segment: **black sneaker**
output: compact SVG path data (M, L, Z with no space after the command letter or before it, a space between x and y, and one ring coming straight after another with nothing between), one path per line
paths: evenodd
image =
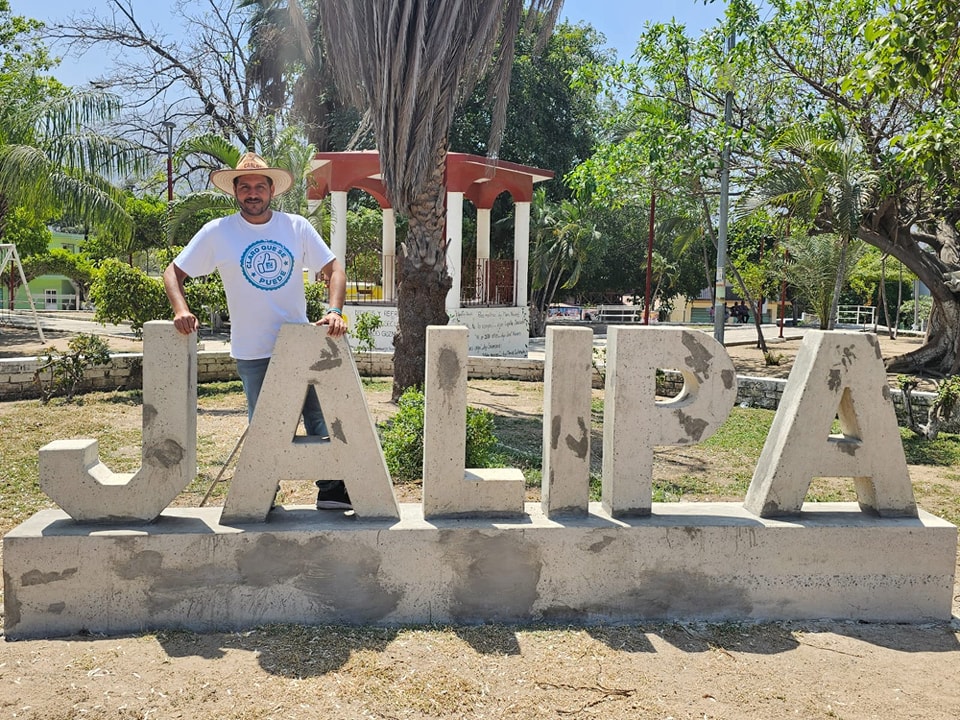
M331 481L333 482L318 483L319 490L316 505L317 509L348 510L352 510L352 505L344 483L341 481Z

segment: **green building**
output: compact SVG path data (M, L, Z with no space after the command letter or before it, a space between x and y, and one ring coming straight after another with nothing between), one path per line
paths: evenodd
M29 281L29 291L33 298L34 305L37 310L68 310L77 309L78 299L77 288L69 278L61 275L44 275ZM79 253L83 235L62 233L54 231L49 248L60 248L72 253ZM30 304L26 289L21 285L17 288L14 298L14 310L30 310ZM9 309L9 288L5 286L0 289L0 308ZM15 266L7 269L17 276L18 270Z

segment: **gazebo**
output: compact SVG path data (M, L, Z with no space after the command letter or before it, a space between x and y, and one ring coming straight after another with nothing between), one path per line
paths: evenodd
M530 212L534 184L553 178L554 172L480 156L448 152L446 163L446 205L447 269L454 281L445 301L450 323L470 327L470 354L493 356L523 356L527 354L528 324L528 283ZM354 189L365 191L377 200L382 212L381 282L377 288L356 287L349 291L347 304L352 312L370 312L381 316L382 325L376 339L376 349L390 351L397 322L395 261L396 257L396 218L385 192L380 173L379 154L375 151L317 153L311 162L308 201L311 211L329 194L332 202L330 245L339 260L346 266L347 248L347 193ZM514 204L514 229L513 260L491 259L490 239L491 210L496 198L505 192L512 197ZM477 212L476 265L465 269L463 259L463 199L472 202Z

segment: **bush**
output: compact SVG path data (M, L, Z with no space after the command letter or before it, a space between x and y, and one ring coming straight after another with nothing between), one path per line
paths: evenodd
M309 322L315 323L322 319L327 311L326 297L327 295L327 287L326 283L322 281L305 283L305 294L307 306L307 315Z
M96 274L90 290L90 299L96 306L95 319L102 323L121 323L128 321L137 337L141 337L143 326L147 321L172 318L172 313L161 279L149 277L140 269L132 267L113 259L106 260Z
M98 336L91 334L79 334L68 342L68 351L62 353L52 346L45 349L45 356L34 374L34 381L40 389L43 403L47 403L54 396L63 395L67 402L71 402L78 387L83 382L86 368L106 364L110 358L108 345Z
M349 332L357 341L357 350L361 352L370 352L374 349L375 343L373 333L382 326L382 319L379 315L369 312L361 312L356 318L354 328Z
M381 443L388 468L393 479L410 481L422 479L424 427L424 396L422 391L416 388L410 388L403 393L398 401L398 412L391 418L378 424ZM466 441L465 466L473 468L488 467L492 460L494 447L499 443L494 432L493 415L488 411L468 406L466 420Z

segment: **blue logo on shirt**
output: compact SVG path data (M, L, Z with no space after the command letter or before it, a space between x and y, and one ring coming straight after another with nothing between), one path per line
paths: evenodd
M273 290L278 289L285 285L292 275L294 268L294 259L290 250L281 244L270 240L260 240L245 248L241 258L241 266L243 274L250 283L256 287L265 290Z

